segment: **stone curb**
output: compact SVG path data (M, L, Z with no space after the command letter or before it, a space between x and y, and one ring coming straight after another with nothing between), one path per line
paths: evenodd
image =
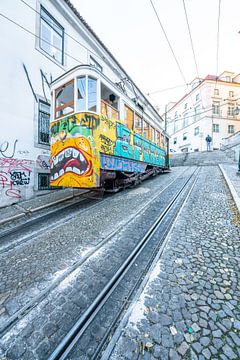
M221 164L218 164L219 167L226 181L232 196L235 203L237 207L239 213L240 215L240 198L237 193L230 179L227 175Z

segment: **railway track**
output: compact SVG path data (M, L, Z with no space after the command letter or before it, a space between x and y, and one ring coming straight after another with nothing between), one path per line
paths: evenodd
M70 199L73 201L66 200L65 202L63 201L59 204L52 210L46 209L42 212L33 216L29 220L21 219L21 223L14 225L8 224L8 227L4 230L0 231L0 253L7 251L21 244L30 240L36 236L44 232L50 228L61 226L64 221L72 219L77 213L85 211L92 207L96 206L100 201L105 201L103 200L112 195L108 194L103 198L103 194L99 194L98 192L94 191L86 191L85 193L78 195L77 199ZM17 240L15 239L17 234Z
M157 255L163 250L166 237L175 219L184 203L191 192L197 180L199 169L196 169L179 188L171 198L169 202L157 217L152 225L133 249L129 255L113 275L107 282L105 286L79 318L49 357L48 360L67 359L76 360L82 355L86 355L86 345L90 341L92 345L88 350L87 356L91 359L98 359L117 325L118 325L122 315L152 264ZM100 328L105 330L99 331L95 330ZM106 324L105 328L102 324Z
M28 302L19 310L0 326L0 335L3 335L21 319L26 315L42 301L53 290L63 281L69 276L78 268L80 267L89 259L109 241L115 236L125 227L133 222L135 218L145 211L149 206L153 202L157 199L169 189L174 189L177 185L182 174L181 173L178 177L173 180L166 186L159 191L125 222L120 224L120 225L104 239L100 240L98 244L70 267L60 276L56 279L52 281L51 285L48 286L36 296L34 297ZM87 208L85 203L83 200L75 204L74 204L77 208L75 212L69 216L69 219L82 212L91 209L93 209L99 204L94 201L94 204L87 202ZM52 222L51 224L42 228L34 232L31 229L31 234L24 237L20 239L17 243L18 246L23 242L28 241L36 235L45 232L50 226L52 230ZM12 245L8 245L7 247L0 251L0 253L8 250L14 246L16 246L16 242ZM55 222L55 227L61 226L62 220L57 221L59 222ZM78 203L82 203L83 207L86 207L79 211ZM65 222L67 218L63 213L62 215ZM37 225L42 218L42 217L37 221ZM46 217L50 216L46 213Z

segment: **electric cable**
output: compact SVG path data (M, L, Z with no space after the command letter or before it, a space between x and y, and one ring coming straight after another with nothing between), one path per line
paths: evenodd
M169 40L165 30L163 26L159 16L155 7L152 0L149 0L151 4L158 21L159 24L161 28L167 42L174 58L180 72L186 86L187 88L188 86L188 84L182 70L178 60L176 56L172 46ZM194 107L193 102L191 95L190 96L192 102L192 106Z
M185 16L186 21L188 29L189 36L192 50L194 61L196 69L197 78L200 79L198 66L197 64L196 55L193 43L192 35L191 33L189 21L186 7L185 0L183 0L183 4ZM201 100L201 102L203 98L202 95L201 89L200 87Z
M84 64L84 63L79 60L68 53L57 47L52 44L46 40L39 36L35 34L31 31L26 28L8 17L5 15L1 13L0 12L0 16L1 16L10 22L14 24L29 34L50 45L57 50L61 51L65 55L71 58L75 61L81 65ZM55 64L62 68L62 65L57 63Z

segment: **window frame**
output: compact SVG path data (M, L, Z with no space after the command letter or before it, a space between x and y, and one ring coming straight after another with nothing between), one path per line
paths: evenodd
M40 14L39 23L39 40L38 45L40 50L52 60L58 64L63 66L65 65L64 60L64 49L65 43L64 38L65 32L63 27L48 11L44 6L40 5L40 9L39 14ZM42 34L42 22L44 22L51 30L51 41L46 43L51 47L55 48L59 51L61 51L61 61L60 61L49 52L45 50L43 46L42 48L42 41L47 42L43 39ZM61 39L61 49L57 49L53 44L53 39L52 37L54 31ZM44 13L55 23L56 27L60 28L59 32L54 29L54 28L51 23L50 23L43 17L42 13Z
M215 115L220 115L220 102L218 101L213 101L212 106L212 114ZM216 110L217 108L217 112Z
M235 115L235 107L234 103L228 103L228 106L227 115L232 117L233 116Z
M50 144L50 130L51 112L51 107L50 103L45 100L39 99L38 100L38 140L37 138L38 144L43 145L49 146ZM48 136L49 134L48 142L41 141L40 138L40 113L47 114L49 115L49 121L48 125L49 131ZM47 113L44 111L40 111L40 103L43 104L48 105L49 107L49 113Z
M54 116L56 120L60 119L61 118L69 115L75 112L75 79L71 79L71 80L55 89L54 92L54 100L55 98L54 105ZM72 83L73 83L73 101L70 101L67 103L58 107L56 105L57 96L56 98L56 92L64 86L66 87L67 86ZM65 114L61 114L61 115L57 117L57 111L59 111L70 105L73 105L73 110Z
M200 130L199 126L198 126L194 128L194 136L200 135L199 134Z
M219 124L214 124L213 122L212 131L215 133L219 133L220 131L220 129Z
M229 124L231 125L229 125L228 123L228 134L234 134L235 131L234 130L234 125ZM229 131L231 128L233 131Z

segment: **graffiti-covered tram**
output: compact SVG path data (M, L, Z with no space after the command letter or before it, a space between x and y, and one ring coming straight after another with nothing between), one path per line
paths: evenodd
M136 99L131 99L125 91L121 90L119 86L112 82L96 69L90 66L79 66L64 74L52 83L53 114L51 124L51 141L50 182L51 186L56 186L86 188L102 188L113 191L125 186L137 183L149 176L154 175L169 168L168 144L168 137L161 127L160 118L150 116L144 111L144 107Z

